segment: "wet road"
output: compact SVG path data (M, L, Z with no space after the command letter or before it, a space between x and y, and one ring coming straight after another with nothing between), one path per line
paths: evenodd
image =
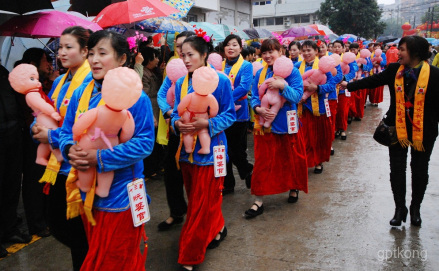
M389 180L388 152L386 147L380 145L373 140L372 135L377 124L388 108L388 101L376 107L368 105L365 111L365 118L360 122L353 122L349 127L346 141L336 140L334 144L335 154L329 163L324 163L324 174L316 175L309 171L309 194L300 193L298 204L287 204L288 193L264 197L265 213L251 221L243 218L244 211L251 206L253 199L243 181L237 183L234 194L224 196L223 211L229 234L217 249L207 251L205 262L196 270L211 271L238 270L430 270L437 270L439 265L439 227L438 223L439 209L437 203L439 199L439 146L435 146L430 163L430 181L421 210L423 222L422 227L418 228L406 223L401 227L393 228L388 224L394 213L394 205ZM149 239L149 248L146 266L147 270L177 270L178 242L181 224L167 232L157 232L157 224L168 216L163 180L147 182L148 193L152 196L153 202L150 206L152 217L146 228ZM0 270L71 270L71 261L69 251L51 237L39 241L0 261ZM406 203L410 205L411 195L410 181L408 182ZM385 101L390 98L385 88ZM410 180L410 168L406 178Z

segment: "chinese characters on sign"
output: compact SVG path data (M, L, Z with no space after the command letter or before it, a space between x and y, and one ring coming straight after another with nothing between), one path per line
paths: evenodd
M213 151L214 149L214 165L215 177L222 177L227 175L226 168L226 162L225 145L220 145L218 146L214 146Z
M131 213L132 213L133 221L135 227L142 225L150 220L150 216L144 184L143 178L135 180L137 181L131 182L127 185L130 203Z
M287 111L287 115L288 133L290 134L297 133L298 131L298 124L297 111L295 110L289 110L291 111Z

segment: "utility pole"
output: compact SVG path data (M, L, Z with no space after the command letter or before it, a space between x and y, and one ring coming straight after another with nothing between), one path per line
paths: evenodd
M430 37L432 37L433 20L434 18L434 7L432 7L431 16L430 32Z
M413 28L412 26L413 30L415 27L416 15L414 17L413 24Z

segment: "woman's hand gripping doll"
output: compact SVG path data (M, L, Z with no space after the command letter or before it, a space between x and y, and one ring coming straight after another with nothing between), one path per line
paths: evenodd
M329 56L323 56L319 61L318 65L318 69L312 69L304 73L302 76L303 81L304 89L305 90L302 97L302 101L304 101L310 97L314 92L306 91L308 86L311 84L320 85L326 84L327 78L326 73L330 72L335 68L336 64L335 59Z

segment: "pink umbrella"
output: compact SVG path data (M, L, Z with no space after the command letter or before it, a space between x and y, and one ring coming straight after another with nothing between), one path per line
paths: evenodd
M314 29L308 26L302 26L298 27L293 27L285 31L280 35L283 37L301 37L315 35L319 35L319 32L318 32Z
M158 0L127 0L129 1L120 2L112 4L103 9L95 18L92 22L95 22L104 28L121 24L125 24L140 21L147 19L159 17L165 17L171 14L180 12L178 10Z
M59 11L53 10L51 11L44 11L28 15L17 16L10 19L0 26L0 35L5 36L11 36L31 38L41 38L60 37L64 29L73 26L81 26L92 31L103 30L100 26L94 23L71 14Z

